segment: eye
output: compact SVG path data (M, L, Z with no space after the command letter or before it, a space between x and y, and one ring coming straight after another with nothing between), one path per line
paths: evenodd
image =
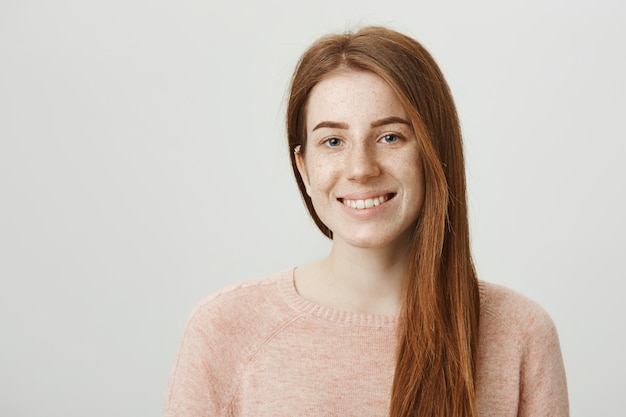
M340 139L333 137L328 139L323 142L326 146L331 147L337 147L341 145L342 143L341 139Z
M380 140L385 143L394 143L398 141L399 139L398 135L394 134L387 134L383 136L382 136Z

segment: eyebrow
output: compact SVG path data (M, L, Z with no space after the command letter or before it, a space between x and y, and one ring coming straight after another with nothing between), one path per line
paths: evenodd
M374 121L369 125L374 128L397 123L406 125L411 126L411 123L403 118L393 116ZM349 129L349 125L347 123L330 121L322 121L315 126L312 131L322 128L333 128L346 130Z
M371 123L371 127L379 127L384 126L390 124L404 124L410 126L411 126L411 123L403 118L392 116L393 117L389 117L378 120Z
M347 130L349 127L349 125L345 123L339 122L327 121L323 121L316 125L312 130L313 131L314 131L321 128L331 128L342 129Z

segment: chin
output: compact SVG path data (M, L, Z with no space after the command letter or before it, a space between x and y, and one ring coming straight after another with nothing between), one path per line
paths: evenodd
M348 237L334 235L335 240L341 239L346 245L362 249L382 249L393 246L396 247L399 245L406 246L409 244L409 240L404 233L392 236L391 235L385 236L378 233L372 234L360 235L353 234Z

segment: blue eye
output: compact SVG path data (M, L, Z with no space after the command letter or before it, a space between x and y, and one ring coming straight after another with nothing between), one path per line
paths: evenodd
M382 137L381 140L382 141L386 143L394 143L398 141L399 139L398 135L394 134L387 134Z
M329 138L324 142L327 146L332 147L336 147L340 146L342 142L340 139L336 138Z

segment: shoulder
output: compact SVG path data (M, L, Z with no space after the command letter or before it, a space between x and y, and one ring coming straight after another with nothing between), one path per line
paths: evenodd
M252 334L246 334L245 329L254 329L254 334L262 335L296 316L298 312L291 308L283 300L281 289L292 276L292 270L287 270L275 274L252 280L245 281L225 288L201 301L193 310L187 324L213 333L212 338L236 338L244 336L250 337Z
M192 311L187 321L179 350L179 360L187 360L192 358L211 375L214 383L223 387L236 381L241 371L265 343L278 333L287 329L301 314L284 301L283 290L292 280L292 270L287 270L276 274L244 282L225 288L201 301Z
M285 271L274 275L238 284L224 289L200 302L193 310L187 321L170 380L166 402L166 415L180 415L179 411L184 409L188 411L188 415L222 415L228 407L237 387L242 371L264 343L298 317L298 312L290 307L283 299L281 292L281 282L283 287L288 285L292 276L292 271Z
M552 320L545 310L532 300L510 289L498 285L480 282L481 307L478 364L482 384L480 388L480 407L484 410L492 410L491 414L485 411L484 415L510 415L502 411L511 407L516 408L515 414L521 416L534 416L543 415L564 416L569 415L568 406L567 385L557 332Z
M520 348L535 343L546 342L545 337L556 338L556 329L550 316L539 304L525 296L513 290L500 285L481 281L479 285L481 302L481 333L497 333L501 337L507 337L520 343Z

